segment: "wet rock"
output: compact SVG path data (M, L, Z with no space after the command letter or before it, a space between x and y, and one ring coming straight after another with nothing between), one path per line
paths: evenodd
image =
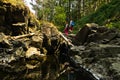
M64 43L62 42L63 40L60 36L58 31L55 31L54 30L54 29L57 30L54 25L51 27L50 27L52 31L51 31L48 35L42 32L43 31L38 31L33 35L28 34L24 35L14 36L15 37L6 35L4 33L0 33L0 38L1 36L0 43L1 48L0 51L0 71L1 75L0 77L2 80L5 79L19 79L17 80L24 79L33 79L39 80L40 78L44 80L44 79L53 80L57 77L57 73L58 74L60 69L60 65L59 62L60 62L58 57L60 52L61 52L60 49L61 45L66 44L64 41ZM64 52L64 47L66 47L67 46L62 46L63 49L62 49ZM49 26L48 24L46 28L49 28ZM55 32L52 33L53 30ZM44 27L45 29L45 26Z
M39 48L42 47L43 39L43 35L40 33L36 33L39 35L32 36L32 41L30 45L34 46Z
M28 58L32 56L33 55L38 55L39 56L40 55L40 51L37 50L37 48L31 47L26 51L26 58Z
M77 55L79 57L76 57L76 55L74 56L72 56L74 61L76 61L76 63L80 61L80 64L78 65L84 66L85 69L87 70L87 69L91 72L93 73L91 74L95 74L95 76L104 80L112 80L116 79L114 80L118 79L119 80L120 76L119 78L120 71L119 73L119 67L118 69L120 59L119 56L120 50L120 46L118 45L102 44L94 43L90 43L92 44L88 44L83 51L79 52L81 53Z
M119 80L120 78L120 66L119 68L120 64L119 62L116 62L115 64L114 62L110 68L111 71L109 72L113 72L108 75L112 75L113 80L116 80L114 79Z
M69 55L73 55L77 54L78 55L82 53L80 52L85 50L85 47L83 46L75 46L71 47L71 48L69 52Z
M108 29L107 27L103 26L98 26L100 25L89 27L89 25L94 25L92 24L86 25L88 24L86 24L77 34L74 40L75 40L76 44L74 45L77 45L75 49L71 49L73 54L72 57L73 61L76 63L80 61L80 65L85 69L92 73L95 77L101 80L119 80L120 78L120 72L118 66L119 68L120 55L119 57L120 49L120 42L119 31L116 29ZM82 50L80 49L83 49L78 46L84 46L84 49ZM77 55L77 57L75 56ZM77 54L76 53L77 51Z

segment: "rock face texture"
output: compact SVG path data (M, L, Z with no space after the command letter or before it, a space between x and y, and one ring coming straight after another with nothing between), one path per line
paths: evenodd
M87 70L96 76L96 78L100 79L101 80L119 80L120 78L120 60L120 38L119 34L120 34L118 30L114 29L109 29L105 27L100 26L96 24L90 23L91 24L86 24L78 33L75 38L77 39L75 39L77 46L73 47L72 50L71 52L70 50L70 54L75 54L73 55L72 56L73 60L78 64L82 66Z
M47 26L44 26L41 28L45 30L43 31L36 31L35 34L28 34L16 36L11 36L5 35L5 34L1 32L0 35L0 79L3 80L8 80L6 79L13 80L22 80L26 79L35 80L55 80L58 75L60 68L59 53L63 50L64 53L64 47L61 45L65 44L64 45L66 44L61 37L58 32L56 28L52 25L48 23L47 25L45 24L44 23L40 26L45 25ZM45 34L45 33L49 33L50 34ZM52 30L49 30L50 29Z
M97 24L93 23L89 24L89 23L85 25L77 34L75 38L76 38L77 42L77 44L80 44L78 45L83 44L81 45L87 44L91 42L101 43L106 44L104 43L108 44L106 43L112 43L112 41L118 38L119 38L119 31L116 29L108 29L107 27L103 26L98 26ZM118 43L113 43L116 44Z
M103 27L93 23L91 24L86 24L78 33L73 40L73 43L75 46L70 47L66 42L61 36L60 33L54 25L50 23L46 22L39 22L32 14L27 7L23 4L22 0L0 0L0 80L68 80L69 78L77 80L120 80L120 32L114 29L109 29L105 27Z
M53 24L46 22L39 22L32 14L27 7L23 4L22 0L0 0L0 79L3 80L55 80L61 68L60 68L59 53L64 51L65 50L63 45L66 45L66 42L62 42L64 41L61 37L58 30L57 29ZM14 1L15 2L10 2L10 1Z
M16 39L16 37L11 37L7 36L2 33L0 35L2 38L0 42L0 73L0 78L4 80L5 79L11 79L9 80L18 79L33 79L40 80L38 79L51 80L48 78L51 78L53 80L57 77L57 73L59 70L59 66L58 53L60 52L59 50L60 46L64 43L61 42L62 40L59 35L54 33L54 35L58 35L53 37L47 35L43 33L38 32L38 35L37 33L34 35L28 37L24 37L22 38Z
M31 31L31 28L34 30L37 25L38 27L37 21L36 19L30 11L28 7L27 7L23 4L22 0L0 0L0 31L1 31L8 35L16 35L25 34Z

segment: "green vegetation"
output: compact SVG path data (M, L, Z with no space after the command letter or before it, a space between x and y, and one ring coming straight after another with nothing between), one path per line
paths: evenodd
M111 28L113 27L120 28L119 24L120 26L120 1L118 0L112 0L109 4L105 4L102 6L95 12L82 18L78 21L78 25L79 25L83 26L85 23L89 23L93 22L98 24L101 25L106 25Z
M32 3L33 8L36 12L38 19L48 21L54 23L60 31L63 31L65 25L65 21L70 21L70 18L72 18L75 22L74 32L72 33L76 33L79 29L79 28L83 27L84 24L89 23L96 23L100 25L104 25L110 28L114 27L119 28L120 20L120 1L118 0L46 0L42 1L40 0L36 0L36 4Z

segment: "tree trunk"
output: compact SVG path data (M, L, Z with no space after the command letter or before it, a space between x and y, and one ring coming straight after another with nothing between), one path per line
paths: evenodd
M69 8L69 15L68 13L69 16L68 21L70 21L70 19L71 13L70 15L71 11L70 13L71 5L71 0L69 0L69 5L68 10Z
M78 8L77 13L77 19L78 21L81 17L81 0L78 0L77 10Z

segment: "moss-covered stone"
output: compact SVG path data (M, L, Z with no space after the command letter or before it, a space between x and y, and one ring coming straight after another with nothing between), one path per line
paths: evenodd
M0 31L6 33L4 34L12 35L16 35L25 34L30 32L34 32L37 28L36 27L40 26L39 23L35 17L30 11L28 7L26 6L25 5L22 0L1 0L0 3L1 3L0 6L0 27L1 27ZM21 25L16 25L18 24L22 23L20 24L24 23L26 25L19 26Z

